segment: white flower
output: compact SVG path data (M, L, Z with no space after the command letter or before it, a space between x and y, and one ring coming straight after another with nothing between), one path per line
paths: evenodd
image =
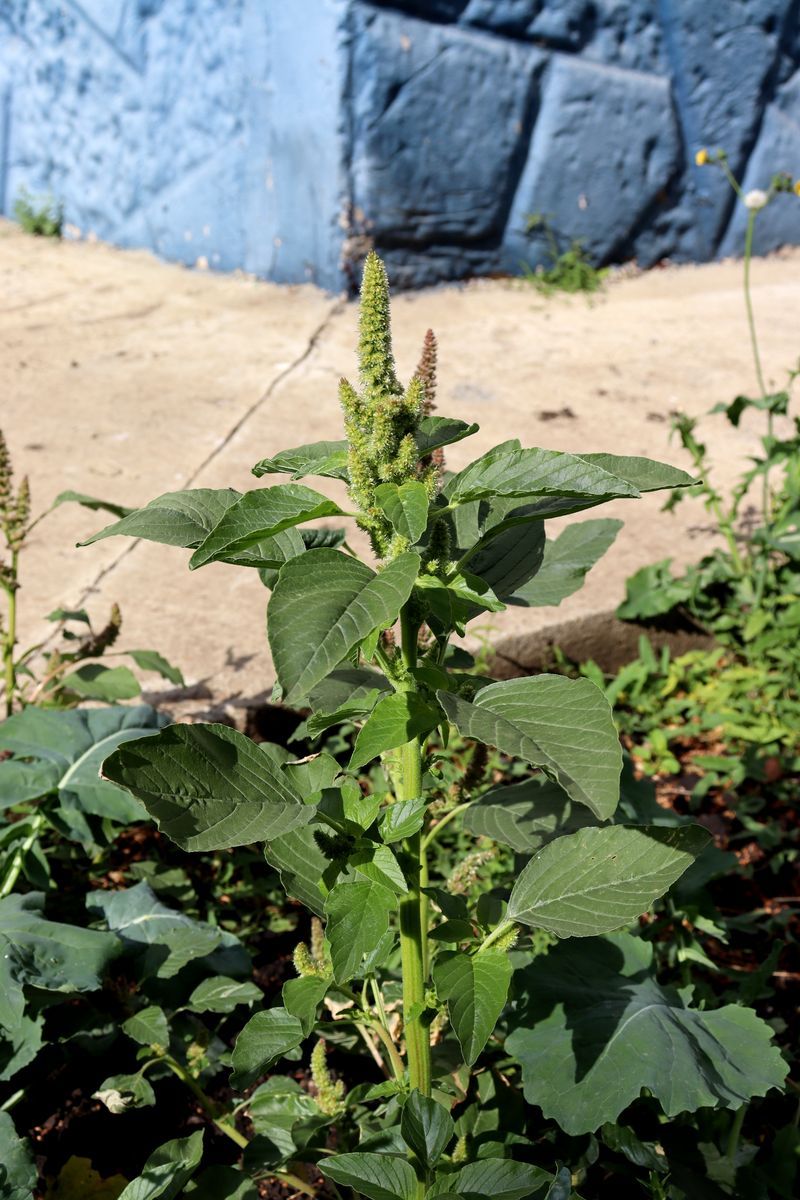
M744 199L745 206L750 210L757 211L765 207L768 202L769 197L765 191L758 189L754 189L745 194Z

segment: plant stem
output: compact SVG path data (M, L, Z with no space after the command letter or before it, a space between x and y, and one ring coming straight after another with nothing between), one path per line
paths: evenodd
M36 812L31 820L31 826L29 834L16 850L0 887L0 899L4 898L12 892L21 872L25 857L35 842L44 823L44 817L40 812Z
M19 555L18 551L12 551L10 573L12 586L7 589L8 602L7 615L8 625L3 643L4 684L6 699L6 716L12 715L16 690L16 675L14 659L14 650L16 643L17 605L16 589Z
M726 1157L730 1160L734 1159L738 1148L741 1131L747 1109L746 1103L734 1114L726 1145Z
M165 1056L163 1061L192 1092L200 1104L203 1110L221 1132L231 1139L240 1148L245 1149L249 1144L248 1139L236 1129L234 1125L223 1115L218 1112L216 1106L206 1094L200 1085L188 1071L185 1067L170 1056ZM313 1195L316 1193L308 1192L307 1194Z
M420 833L406 840L406 851L411 863L407 880L408 892L399 905L400 938L403 985L403 1011L410 1084L426 1096L430 1096L431 1084L430 1041L427 1027L422 1020L426 980L426 939L427 935L426 898L421 890L424 863ZM420 740L415 738L401 748L402 800L418 798L422 792L422 761ZM402 654L405 667L409 670L416 665L418 628L406 606L401 614ZM414 688L412 682L405 685L409 689Z
M748 324L755 368L756 376L762 399L767 395L763 375L755 325L754 315L750 290L750 272L754 230L757 211L749 210L748 221L745 238L744 259L744 292Z
M445 827L458 815L473 805L473 801L471 800L457 805L452 809L443 815L441 819L429 829L422 841L423 849L427 849L436 839Z

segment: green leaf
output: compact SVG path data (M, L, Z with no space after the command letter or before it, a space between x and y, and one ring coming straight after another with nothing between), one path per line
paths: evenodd
M198 1178L191 1181L184 1191L184 1195L192 1200L259 1200L259 1194L256 1183L241 1171L229 1166L215 1165L204 1171Z
M132 698L138 695L141 689L138 681L129 668L123 665L111 668L98 663L89 663L81 666L75 671L63 677L63 686L74 692L83 699L97 700L109 703Z
M89 496L73 490L65 490L58 494L52 504L50 511L65 503L75 503L94 511L105 511L121 518L136 510L118 504Z
M537 519L529 519L523 523L518 523L495 534L490 524L484 534L476 536L474 551L468 555L469 568L473 575L479 576L501 600L508 598L540 570L545 550L544 522ZM516 508L507 516L521 516L526 512L526 508Z
M626 599L617 607L616 614L621 620L647 620L668 612L691 597L692 585L687 579L675 579L670 569L671 559L665 559L640 569L626 580Z
M334 1155L320 1162L319 1167L325 1177L340 1185L351 1188L370 1200L415 1200L417 1193L415 1172L406 1160L393 1155L363 1152Z
M226 510L240 498L240 494L232 489L197 489L163 494L141 508L132 510L119 521L107 526L78 546L86 546L110 536L124 535L176 546L191 548L198 546L218 523Z
M301 1021L281 1007L275 1007L255 1014L246 1024L236 1039L231 1059L233 1070L231 1085L238 1090L252 1083L276 1061L301 1043L304 1035Z
M535 677L516 679L490 685L480 690L472 703L440 690L438 697L450 720L462 734L524 759L532 765L545 769L572 799L585 805L601 820L611 816L618 804L622 754L610 707L603 693L587 679L571 680L561 676L543 674Z
M446 631L453 629L462 634L466 623L481 611L502 611L505 607L486 582L470 572L462 571L444 581L433 575L422 575L417 581L417 594L428 610L428 618Z
M314 712L328 713L334 711L351 702L371 700L375 691L390 693L392 689L389 682L382 674L370 668L338 667L313 687L309 693L309 701Z
M523 603L532 607L556 605L580 588L588 571L611 546L623 524L622 520L598 519L570 525L554 540L547 540L541 566L530 581L515 589L512 603Z
M380 820L380 832L384 843L390 844L411 837L421 829L424 822L427 809L427 799L422 797L407 801L398 801L388 806L384 811Z
M375 950L389 926L389 917L398 905L395 894L382 884L371 880L343 882L333 887L325 900L326 933L329 943L334 976L337 983L346 982L358 973L364 956Z
M523 449L505 444L487 453L450 479L442 491L449 504L454 505L501 496L523 498L541 498L541 511L536 514L542 518L570 512L617 497L636 497L640 493L636 486L581 458L570 454L537 448Z
M493 788L466 811L463 818L464 828L475 836L486 837L510 847L517 852L529 854L560 835L573 832L593 823L594 819L583 805L574 805L559 786L547 780L537 779L525 779L515 784Z
M327 891L323 876L330 863L318 846L314 837L314 826L306 825L280 837L268 841L264 848L265 859L280 873L281 883L288 897L298 900L313 913L319 916L324 916L324 902Z
M285 565L272 594L268 608L268 634L276 671L287 703L299 702L336 667L358 643L375 629L391 625L410 594L420 566L419 556L412 552L402 554L377 574L361 562L338 551L322 549L309 551Z
M138 1072L134 1074L122 1074L109 1077L104 1080L97 1091L92 1094L92 1098L100 1101L111 1113L118 1114L132 1108L153 1107L156 1102L155 1090L145 1076Z
M33 1193L38 1184L38 1174L27 1139L18 1138L12 1118L7 1112L0 1112L0 1172L0 1197L4 1200L33 1200Z
M183 686L185 682L181 671L155 650L127 650L125 652L141 670L158 673L162 677L177 686Z
M427 527L429 502L428 491L424 484L418 481L409 481L400 485L389 483L380 484L375 490L375 500L378 506L385 514L397 534L407 539L410 546L417 543Z
M356 873L397 893L403 893L408 890L402 870L391 848L362 838L348 857L348 864Z
M434 962L433 977L439 999L447 1002L450 1020L461 1047L466 1066L473 1066L493 1031L505 1004L511 977L511 965L507 954L489 949L484 953L471 954L458 950L440 953Z
M231 1013L240 1004L250 1004L262 1000L264 994L254 983L247 981L238 981L221 975L205 979L194 988L187 1003L187 1007L194 1012Z
M354 772L386 751L393 749L433 730L442 720L442 712L425 702L417 692L393 693L379 701L357 736L348 769Z
M278 766L250 739L225 725L171 725L155 736L127 743L103 763L103 775L133 793L158 822L163 833L185 850L213 850L273 839L310 820L313 814Z
M304 445L282 451L275 456L262 459L252 469L253 474L259 478L267 474L290 474L294 480L310 475L333 478L348 481L348 442L343 441L322 441Z
M292 1079L278 1076L273 1076L260 1085L250 1097L248 1109L257 1137L268 1139L274 1149L273 1164L277 1165L286 1160L296 1156L296 1152L306 1144L308 1136L331 1120L321 1114L317 1102ZM251 1166L245 1155L245 1167Z
M430 415L421 419L415 435L418 452L420 458L428 457L434 450L447 445L454 444L470 436L479 430L479 425L474 423L470 424L458 419Z
M357 700L346 703L333 712L313 714L306 719L305 727L309 738L316 738L326 730L337 725L361 720L368 717L382 693L375 689L361 700Z
M0 900L0 955L8 961L12 978L16 983L64 993L90 991L100 988L105 970L121 949L118 939L111 934L48 920L42 914L44 899L42 893L32 892L24 895L14 894Z
M61 608L57 608L47 615L46 619L55 622L79 622L90 626L91 622L87 612L83 609L75 610L69 610Z
M11 752L16 758L0 762L0 805L57 793L62 805L78 807L80 811L126 823L146 818L145 809L126 792L98 775L104 758L125 741L154 735L169 720L147 705L75 711L42 710L31 706L7 719L2 726L2 748Z
M146 1161L141 1175L130 1183L120 1195L119 1200L174 1200L187 1184L200 1162L203 1150L203 1131L199 1130L186 1138L169 1141L156 1150Z
M510 896L507 919L546 929L560 937L584 937L617 930L635 920L680 877L709 842L710 835L698 825L675 827L618 825L609 827L583 829L550 842L532 858L518 877Z
M632 456L620 456L604 453L591 453L578 456L584 461L609 472L613 475L626 481L641 492L646 492L690 486L698 481L682 470L648 458Z
M403 1106L401 1117L401 1131L403 1139L425 1169L434 1167L452 1139L455 1134L455 1125L449 1112L443 1105L413 1089Z
M557 946L514 977L519 999L504 1048L522 1064L525 1097L572 1135L588 1134L616 1117L648 1087L669 1117L706 1107L739 1108L755 1095L760 1096L783 1083L787 1068L777 1048L770 1043L771 1029L751 1010L734 1004L710 1011L690 1008L681 992L661 986L651 974L652 947L627 933Z
M166 1016L163 1010L154 1004L139 1011L122 1023L122 1027L126 1034L141 1045L150 1046L156 1046L166 1049L169 1044L169 1030Z
M189 962L210 954L222 941L222 932L217 928L189 917L169 907L161 902L146 882L141 882L123 891L97 891L87 896L87 907L103 916L109 928L127 942L149 949L146 956L147 972L162 978L172 978Z
M554 1177L537 1167L507 1159L487 1159L463 1166L453 1182L463 1200L537 1200L544 1200Z
M316 1019L317 1008L324 998L331 980L317 976L309 975L287 980L283 985L282 998L284 1006L289 1013L300 1020L304 1037L308 1037L312 1032Z
M189 564L192 570L215 561L229 561L245 551L293 526L318 518L343 513L339 506L319 493L301 484L282 484L262 489L256 489L246 493L226 511L217 525L193 554ZM268 560L262 565L272 565Z

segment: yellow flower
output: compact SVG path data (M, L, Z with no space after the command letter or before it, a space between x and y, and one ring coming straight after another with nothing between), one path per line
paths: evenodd
M800 180L797 180L793 186L793 190L796 195L800 196Z
M702 148L696 152L695 159L696 166L701 166L706 165L709 161L709 154L707 148Z

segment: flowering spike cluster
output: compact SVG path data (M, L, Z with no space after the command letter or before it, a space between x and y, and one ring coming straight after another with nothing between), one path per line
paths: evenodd
M331 967L330 960L325 947L323 926L320 920L314 916L312 920L310 943L310 949L304 942L300 942L296 947L293 953L293 963L299 976L312 976L327 979L331 974Z
M105 627L85 640L81 648L81 657L86 658L100 656L116 642L120 633L122 621L121 611L117 603L113 603L110 611L109 620Z
M325 1040L319 1039L315 1046L311 1056L311 1075L317 1094L317 1103L324 1114L333 1117L341 1115L345 1110L344 1100L345 1090L344 1082L340 1080L334 1081L328 1068L326 1058L327 1050Z
M7 444L1 430L0 433L0 521L4 522L7 518L12 497L12 482L13 470Z
M382 483L401 483L418 478L418 455L415 434L424 411L426 395L424 383L416 375L404 391L397 379L391 341L388 280L384 264L372 251L365 262L360 303L359 372L360 392L344 379L340 382L340 395L349 447L350 494L360 513L359 524L369 533L375 553L381 559L394 557L407 547L397 535L375 499L375 489Z

